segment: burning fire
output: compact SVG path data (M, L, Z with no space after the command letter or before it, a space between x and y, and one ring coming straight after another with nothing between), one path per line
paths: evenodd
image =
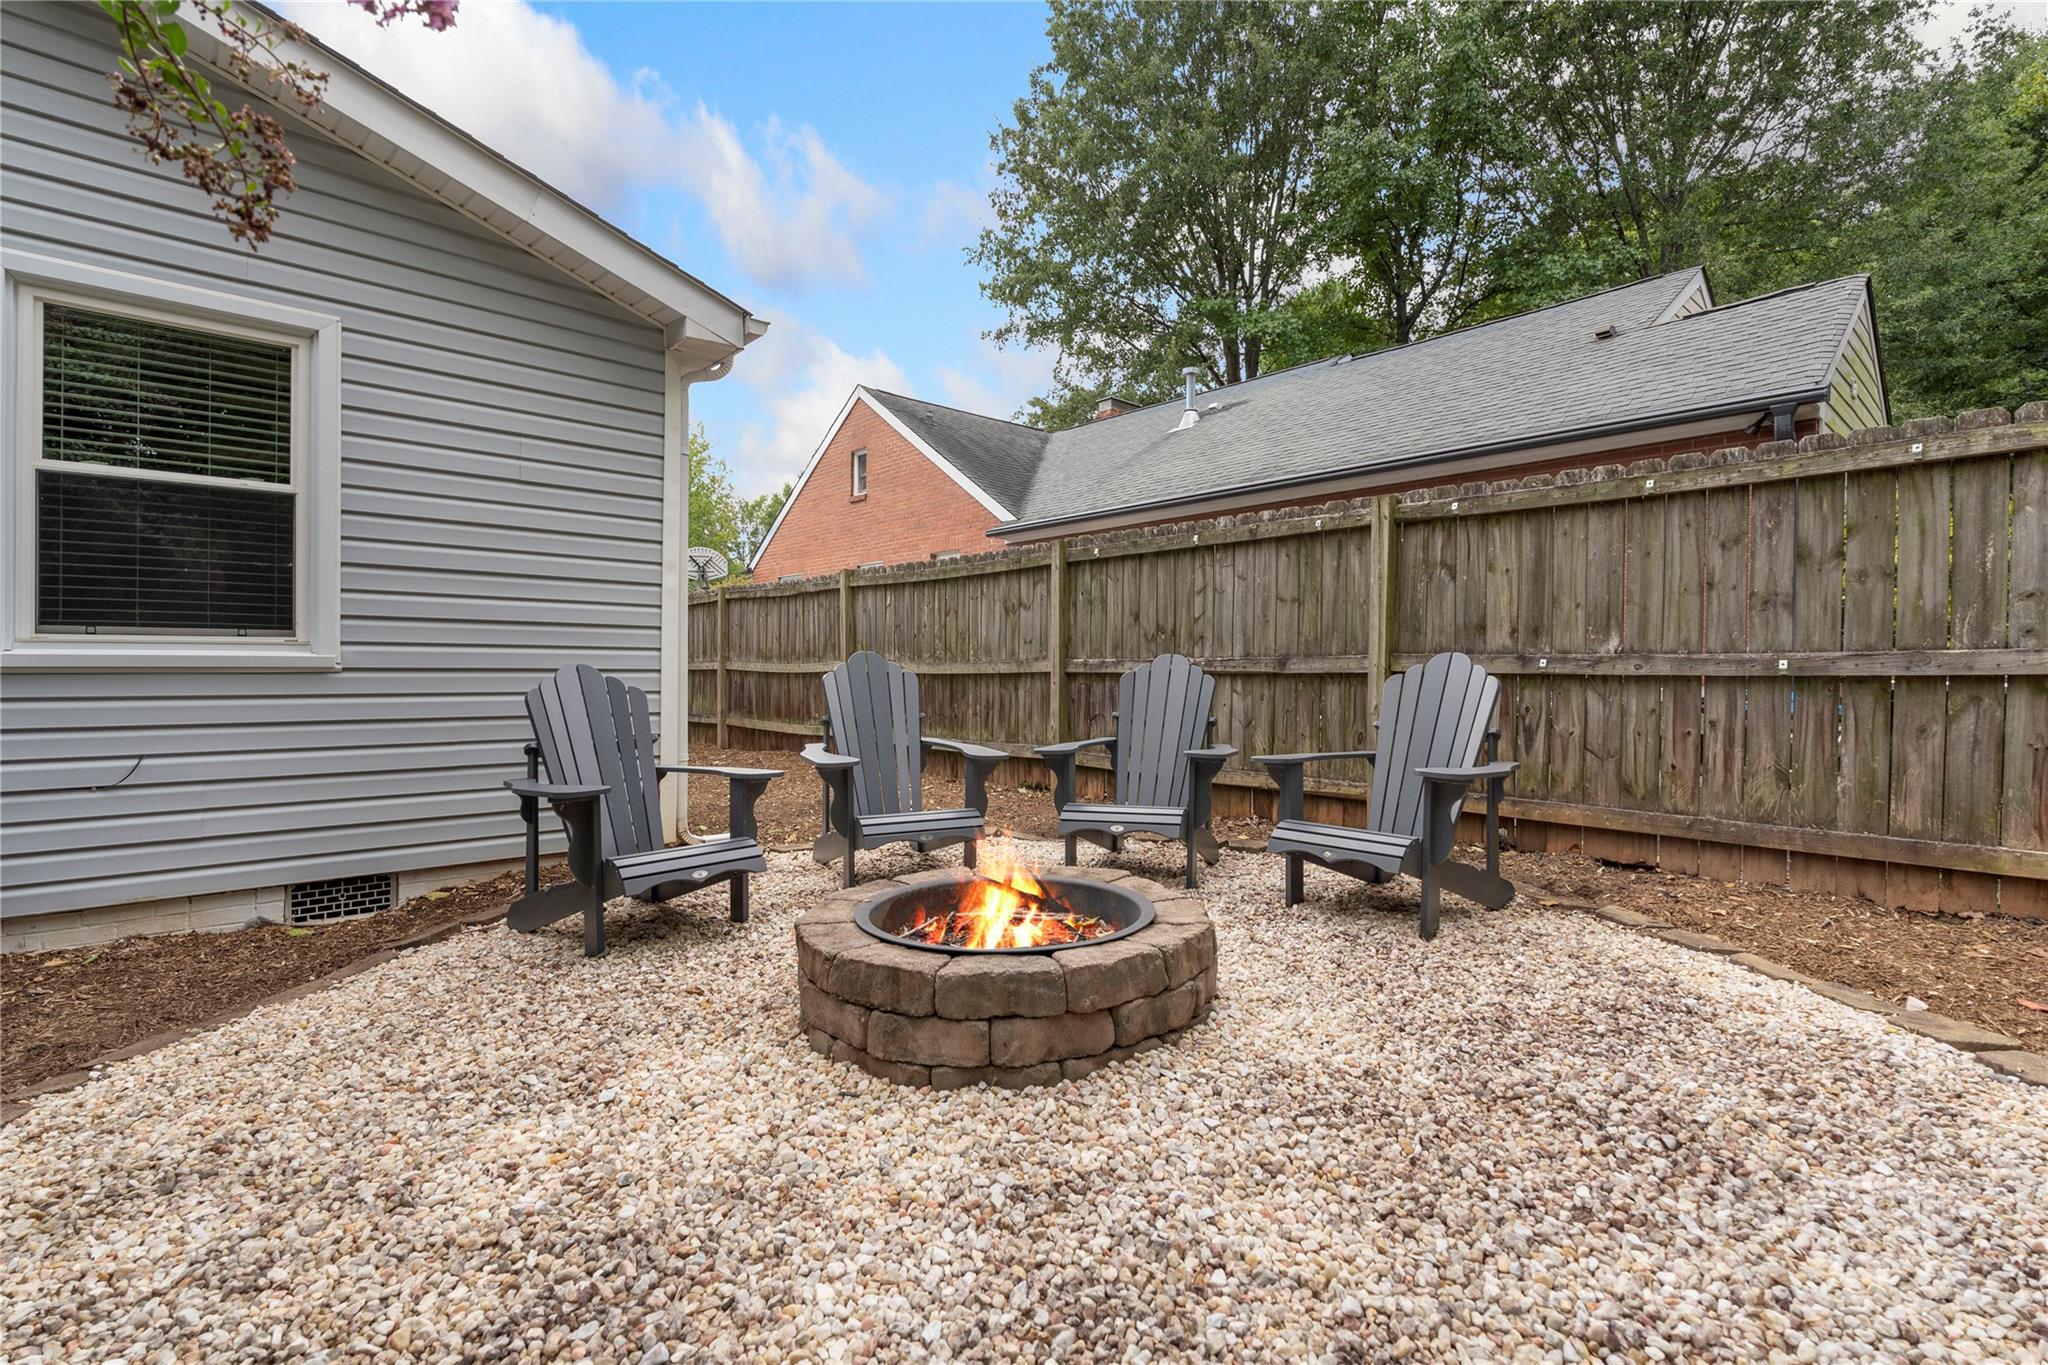
M984 950L1056 946L1081 942L1114 932L1114 927L1099 917L1080 914L1039 879L1008 838L984 841L979 845L975 879L962 885L958 904L951 909L923 914L919 920L896 932L902 937L928 945Z

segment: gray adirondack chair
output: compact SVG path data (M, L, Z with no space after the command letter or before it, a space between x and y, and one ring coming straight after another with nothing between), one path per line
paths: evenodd
M1489 728L1499 689L1499 682L1462 653L1444 653L1387 680L1381 700L1376 750L1258 756L1280 785L1278 817L1267 850L1286 855L1285 900L1289 906L1302 902L1304 863L1311 862L1363 880L1382 883L1398 872L1421 878L1420 936L1432 940L1438 931L1440 889L1446 887L1493 909L1506 906L1515 888L1499 874L1499 805L1506 780L1520 765L1496 760L1499 731ZM1373 765L1368 822L1364 830L1304 820L1303 767L1313 761L1363 757ZM1485 870L1450 861L1456 824L1472 783L1486 783Z
M1138 832L1158 834L1185 843L1185 884L1198 887L1197 855L1213 865L1222 852L1210 829L1211 788L1216 771L1237 751L1234 746L1214 746L1213 679L1184 656L1168 654L1121 675L1117 709L1111 716L1115 734L1036 748L1052 771L1066 864L1074 866L1080 837L1119 852L1125 835ZM1075 799L1075 766L1079 752L1092 746L1106 749L1115 775L1114 801L1082 804Z
M843 884L850 888L856 881L855 856L858 851L908 841L922 851L961 842L965 867L975 866L975 841L982 837L987 804L986 777L1007 756L1003 750L923 735L918 676L871 651L860 650L821 677L828 710L822 722L823 742L806 746L801 755L816 767L824 787L824 829L812 852L819 863L843 860ZM964 764L965 807L927 810L923 805L923 774L927 756L933 749L957 754Z
M603 909L607 899L627 895L658 902L723 882L729 884L730 919L744 923L748 913L748 873L764 870L763 853L755 837L754 802L780 770L658 764L646 693L585 664L563 668L527 693L524 702L537 739L526 746L527 776L503 784L518 797L527 828L525 894L507 911L510 928L526 933L573 914L582 914L585 953L594 957L604 952ZM661 829L660 780L682 772L724 776L729 780L730 831L726 838L665 848ZM568 834L568 862L575 881L543 890L539 887L539 802L549 801Z

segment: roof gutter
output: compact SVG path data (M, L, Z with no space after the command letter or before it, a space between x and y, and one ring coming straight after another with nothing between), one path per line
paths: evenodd
M1801 405L1825 401L1830 390L1825 386L1665 414L1646 420L1637 419L1592 424L1526 437L1437 449L1396 459L1251 482L1174 497L1057 516L1004 523L985 532L990 537L1003 537L1107 517L1148 513L1227 497L1234 498L1357 477L1366 477L1433 464L1542 447L1721 417L1751 415L1788 404Z

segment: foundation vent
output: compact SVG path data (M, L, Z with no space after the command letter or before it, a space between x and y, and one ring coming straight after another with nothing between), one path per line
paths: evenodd
M394 902L394 876L388 873L362 875L296 884L290 890L287 922L292 925L310 925L352 918L389 908Z

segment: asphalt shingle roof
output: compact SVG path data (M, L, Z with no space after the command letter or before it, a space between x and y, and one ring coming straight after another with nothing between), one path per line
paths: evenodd
M870 388L866 391L986 493L1014 515L1020 511L1051 434L1041 430Z
M1620 431L1811 397L1823 388L1868 288L1865 276L1825 282L1659 321L1700 279L1690 269L1386 351L1304 365L1200 395L1201 419L1187 431L1176 430L1184 405L1177 400L1049 434L893 395L878 395L909 425L1024 523L1069 521L1184 499L1446 459L1484 449L1543 444L1596 428Z

